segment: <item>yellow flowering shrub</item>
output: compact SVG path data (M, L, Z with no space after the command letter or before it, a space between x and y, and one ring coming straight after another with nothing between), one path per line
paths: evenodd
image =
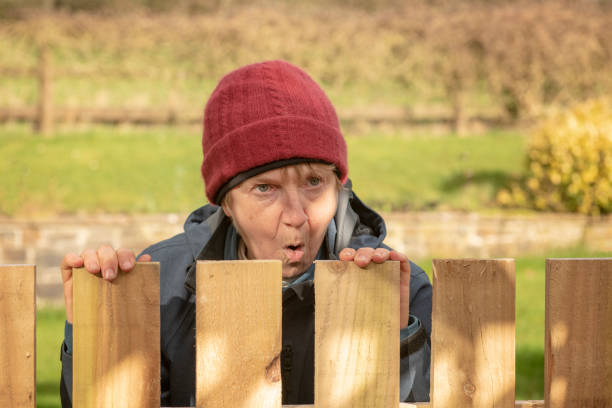
M540 210L567 211L593 215L612 212L612 108L608 101L600 98L580 104L565 112L552 115L530 136L527 152L527 175L522 185L514 185L510 189L501 191L497 197L498 203L508 206L519 206L528 205Z

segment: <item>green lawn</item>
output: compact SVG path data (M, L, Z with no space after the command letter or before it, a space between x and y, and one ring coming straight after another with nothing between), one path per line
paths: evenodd
M36 336L37 340L36 349L36 376L37 388L36 397L37 407L42 408L51 408L60 407L59 388L59 383L61 364L59 359L60 355L60 348L64 335L64 328L65 314L63 309L47 307L38 309L37 313Z
M611 256L611 253L595 253L580 249L552 251L544 256L540 255L526 256L516 259L516 399L543 399L544 389L544 334L545 270L544 263L545 257L598 257ZM60 370L59 349L63 336L64 314L62 310L54 309L42 309L38 311L37 330L37 406L46 408L59 407L59 376ZM418 262L431 275L431 259L423 259Z
M355 191L368 204L382 210L409 209L450 209L488 211L495 208L494 199L496 191L522 171L525 135L516 131L491 131L485 134L460 138L450 134L436 136L423 133L409 134L368 134L361 137L347 138L349 155L350 173L355 185Z
M19 215L95 212L128 213L188 212L205 202L200 172L201 148L200 128L89 127L83 130L60 131L53 138L45 139L33 134L26 126L6 126L0 129L0 214ZM403 209L453 209L486 211L495 210L493 199L498 188L522 170L524 135L515 131L497 131L460 138L450 134L436 136L422 133L379 131L356 136L347 131L350 175L358 195L368 204L382 210Z

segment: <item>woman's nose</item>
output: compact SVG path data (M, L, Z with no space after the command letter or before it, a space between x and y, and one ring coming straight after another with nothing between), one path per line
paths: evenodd
M287 191L285 196L283 212L282 217L282 222L290 226L295 227L299 227L307 221L308 217L306 213L306 209L302 199L298 191Z

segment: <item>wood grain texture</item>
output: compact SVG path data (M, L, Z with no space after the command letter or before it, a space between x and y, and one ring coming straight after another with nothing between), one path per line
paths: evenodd
M160 287L159 264L138 262L133 270L127 273L120 272L116 280L111 283L89 273L82 268L73 270L74 315L73 328L73 403L75 408L142 407L156 407L160 405Z
M526 400L524 401L515 401L515 408L544 408L544 400ZM404 403L400 402L397 406L400 408L430 408L431 404L428 402ZM312 408L315 406L311 404L306 404L302 405L283 405L282 408ZM187 406L182 408L188 408Z
M514 403L514 408L544 408L544 400L525 400L521 401L519 400ZM400 408L429 408L434 406L427 402L418 402L416 403L400 403ZM456 406L453 404L447 407L441 407L444 408L453 408ZM305 408L307 406L301 406Z
M372 264L363 270L352 262L328 261L317 261L315 272L315 407L349 408L364 407L372 408L397 406L399 397L399 262L387 262L383 264Z
M462 260L433 260L434 285L433 306L431 398L433 405L440 407L487 407L515 407L515 269L513 260L483 260L466 259Z
M0 407L14 407L18 408L35 407L35 277L35 267L31 265L8 265L0 267Z
M547 259L546 264L546 307L545 362L545 398L547 407L561 408L568 407L612 407L612 258L605 259Z
M216 408L220 407L237 408L264 407L268 408L281 407L281 381L280 356L282 341L282 267L280 261L198 261L196 275L196 407Z

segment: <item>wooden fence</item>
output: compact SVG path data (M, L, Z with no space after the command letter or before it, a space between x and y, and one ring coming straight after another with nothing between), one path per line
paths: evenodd
M612 407L612 259L550 259L546 261L545 401L515 401L515 273L513 260L434 260L434 284L431 383L431 403L398 404L402 407ZM281 407L280 351L281 347L281 265L279 261L198 262L196 298L196 399L198 407ZM324 261L316 263L315 334L315 407L397 407L399 398L399 267L395 262L369 266L365 271L350 263ZM159 264L139 263L133 271L110 283L82 270L74 270L74 371L73 400L76 407L158 407L160 399L160 335ZM0 406L35 407L34 353L35 335L35 266L1 266L0 279Z
M92 77L106 77L127 79L134 78L151 78L151 74L118 68L111 68L88 70L64 68L58 69L54 63L49 45L42 45L39 51L38 66L23 68L18 67L0 66L0 76L9 77L28 77L37 79L38 97L35 106L13 107L0 106L0 123L11 121L33 122L35 131L45 136L51 135L58 123L73 123L82 122L112 124L145 124L149 125L180 124L201 125L203 108L166 107L132 108L111 107L107 108L73 107L63 107L56 104L54 83L58 78L67 77L83 78ZM454 102L452 111L429 114L416 114L410 109L399 107L388 107L384 109L339 109L340 120L346 123L359 123L419 126L444 125L461 134L468 122L487 127L509 126L516 123L508 118L483 114L473 114L468 118L463 107ZM189 74L196 78L205 78L203 73L193 72Z

